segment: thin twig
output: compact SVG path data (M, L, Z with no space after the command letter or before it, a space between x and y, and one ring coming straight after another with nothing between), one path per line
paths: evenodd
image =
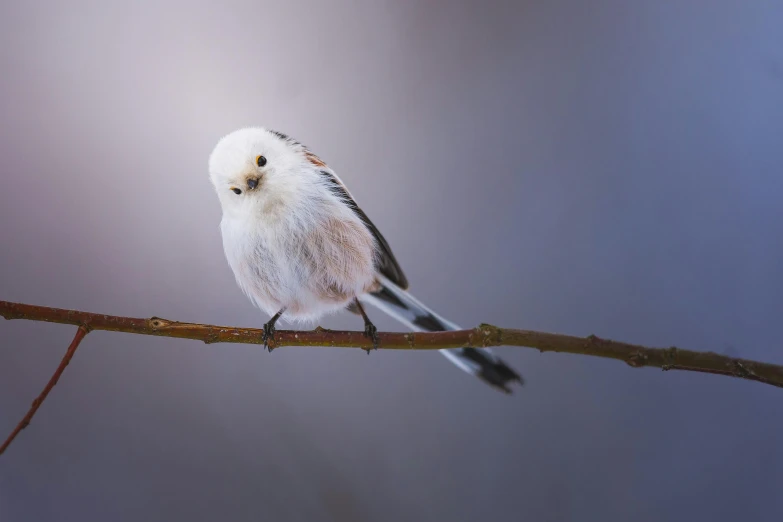
M593 335L582 337L514 329L505 329L483 323L475 329L443 332L391 333L379 333L379 349L426 350L466 347L517 346L547 351L595 356L620 360L633 367L656 367L665 370L682 370L730 376L783 387L783 366L730 357L711 352L701 352L675 348L652 348L599 338ZM262 344L262 330L171 321L156 317L148 319L123 317L0 301L0 314L7 319L21 319L78 325L83 325L90 329L199 340L208 343L237 343ZM367 348L371 345L363 332L331 331L319 327L312 331L277 331L269 347L294 346L321 346Z
M29 425L32 418L53 387L57 384L58 380L73 356L80 343L90 330L83 325L79 325L76 333L73 339L59 365L40 395L34 400L28 412L0 447L0 455L2 455L6 449L19 433Z

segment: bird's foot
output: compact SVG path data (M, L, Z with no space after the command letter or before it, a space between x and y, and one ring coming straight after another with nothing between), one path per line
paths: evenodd
M264 324L262 338L264 347L267 351L271 353L275 346L270 347L270 341L274 345L275 337L275 327L274 323L270 321L270 322Z
M379 341L378 337L377 328L371 323L366 323L365 326L364 335L372 340L373 344L372 349L377 350ZM368 348L365 350L369 356L371 348Z

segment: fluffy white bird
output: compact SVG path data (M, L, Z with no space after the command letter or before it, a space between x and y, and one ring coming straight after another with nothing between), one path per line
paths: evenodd
M346 309L363 316L366 334L377 349L377 333L361 302L369 302L416 331L458 330L458 326L440 317L407 292L408 282L385 239L361 209L335 172L305 146L283 133L259 127L250 127L232 132L219 141L209 158L209 173L222 207L221 229L225 254L239 286L252 302L271 317L264 327L264 346L274 335L276 322L281 316L294 321L313 321L328 313ZM466 348L440 351L460 368L510 394L509 382L522 382L521 377L487 348Z

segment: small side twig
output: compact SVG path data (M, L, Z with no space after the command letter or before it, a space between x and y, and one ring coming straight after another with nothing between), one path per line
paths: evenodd
M32 418L53 387L56 385L61 375L73 356L80 343L89 331L84 325L80 325L73 339L59 365L40 395L34 400L28 412L0 447L0 456L20 432L28 426Z

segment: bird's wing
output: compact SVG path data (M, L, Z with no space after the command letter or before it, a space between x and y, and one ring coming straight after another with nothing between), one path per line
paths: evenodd
M327 170L320 170L320 174L328 183L329 187L335 195L341 200L355 213L368 229L374 237L378 245L380 252L377 269L380 273L398 286L403 289L407 289L409 284L407 279L384 237L358 205L340 179L334 173Z

